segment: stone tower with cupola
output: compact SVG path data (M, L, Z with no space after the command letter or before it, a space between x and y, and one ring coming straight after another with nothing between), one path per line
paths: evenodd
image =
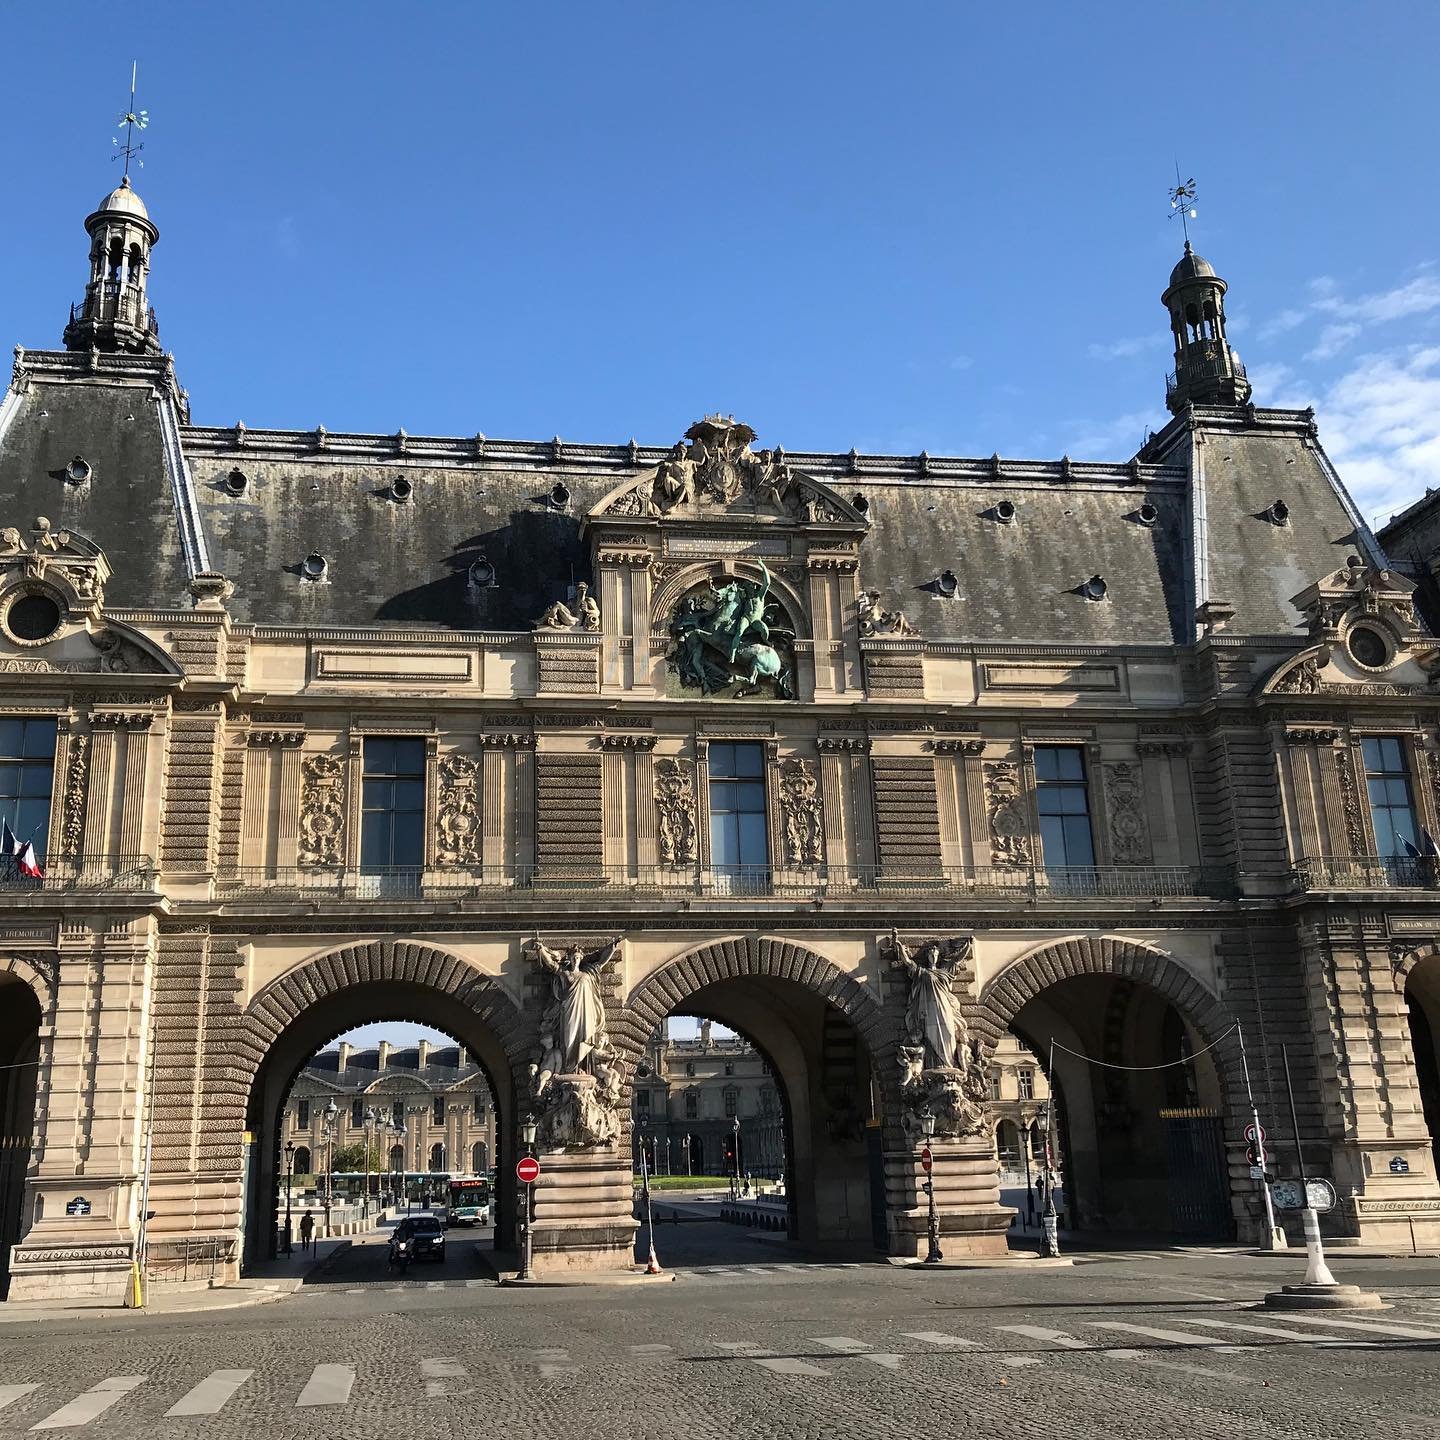
M1207 260L1195 254L1187 239L1182 257L1172 271L1169 285L1161 297L1170 314L1174 346L1174 370L1167 380L1167 407L1177 415L1188 405L1244 405L1252 393L1244 368L1227 340L1224 302L1227 286Z
M66 349L111 353L160 354L158 327L146 294L151 252L159 233L127 175L84 222L90 237L90 276L82 302L73 306L63 336Z

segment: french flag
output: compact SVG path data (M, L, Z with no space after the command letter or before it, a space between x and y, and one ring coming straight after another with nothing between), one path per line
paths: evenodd
M0 821L0 856L11 859L20 873L32 878L43 878L45 870L40 866L32 841L19 841L7 821Z

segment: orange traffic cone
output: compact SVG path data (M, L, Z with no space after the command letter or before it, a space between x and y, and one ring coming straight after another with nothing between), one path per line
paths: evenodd
M658 1261L652 1237L649 1249L649 1256L647 1265L644 1273L648 1275L656 1275L664 1273Z

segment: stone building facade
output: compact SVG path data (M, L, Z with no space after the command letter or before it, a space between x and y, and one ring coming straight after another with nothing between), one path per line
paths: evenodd
M787 1154L783 1103L768 1059L743 1037L729 1034L716 1035L711 1021L702 1021L694 1038L671 1036L665 1023L652 1039L632 1092L632 1139L638 1168L641 1145L655 1173L696 1176L731 1176L737 1173L777 1180L785 1174Z
M913 1255L926 1226L917 1150L928 1111L946 1253L994 1253L1007 1245L989 1111L989 1053L1007 1028L1042 1055L1055 1038L1069 1209L1082 1227L1257 1235L1260 1198L1245 1159L1240 1022L1261 1113L1281 1138L1287 1056L1309 1168L1336 1182L1335 1231L1371 1242L1440 1243L1440 1197L1424 1100L1433 1072L1440 908L1429 863L1412 864L1396 836L1440 829L1440 651L1325 455L1313 413L1259 407L1224 332L1225 283L1187 247L1162 297L1175 348L1168 421L1134 456L1085 462L793 452L718 414L662 446L197 425L149 301L156 227L127 183L89 216L90 278L59 351L18 350L0 419L0 796L42 856L43 880L8 871L0 888L5 1246L11 1297L121 1292L143 1230L149 1256L208 1239L231 1275L272 1236L286 1097L304 1062L336 1033L397 1017L450 1032L485 1071L503 1176L527 1113L540 1127L536 1265L615 1267L632 1254L630 1098L651 1036L668 1013L698 1013L747 1035L768 1058L784 1108L792 1234L802 1241ZM498 1235L513 1234L513 1194L499 1185Z
M294 1175L312 1179L332 1172L335 1152L358 1145L368 1147L384 1172L395 1176L487 1174L494 1155L494 1105L481 1066L458 1046L438 1045L422 1039L414 1046L399 1047L383 1041L373 1048L357 1049L343 1041L316 1054L298 1075L285 1106L282 1141L295 1144Z

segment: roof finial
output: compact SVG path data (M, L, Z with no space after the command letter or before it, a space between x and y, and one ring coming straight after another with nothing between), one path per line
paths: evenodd
M1177 213L1181 219L1185 238L1185 253L1192 253L1188 235L1188 218L1197 218L1198 212L1194 205L1196 194L1196 183L1193 177L1181 182L1178 158L1175 166L1176 186L1168 189L1172 220Z
M138 62L132 62L132 79L129 104L126 112L118 119L117 124L125 127L125 140L123 145L118 137L112 137L112 143L116 148L116 153L111 159L124 159L124 171L122 184L128 185L130 164L133 158L138 168L143 168L143 161L137 157L144 148L144 143L134 144L134 133L137 128L143 131L148 125L148 111L136 110L135 103Z

